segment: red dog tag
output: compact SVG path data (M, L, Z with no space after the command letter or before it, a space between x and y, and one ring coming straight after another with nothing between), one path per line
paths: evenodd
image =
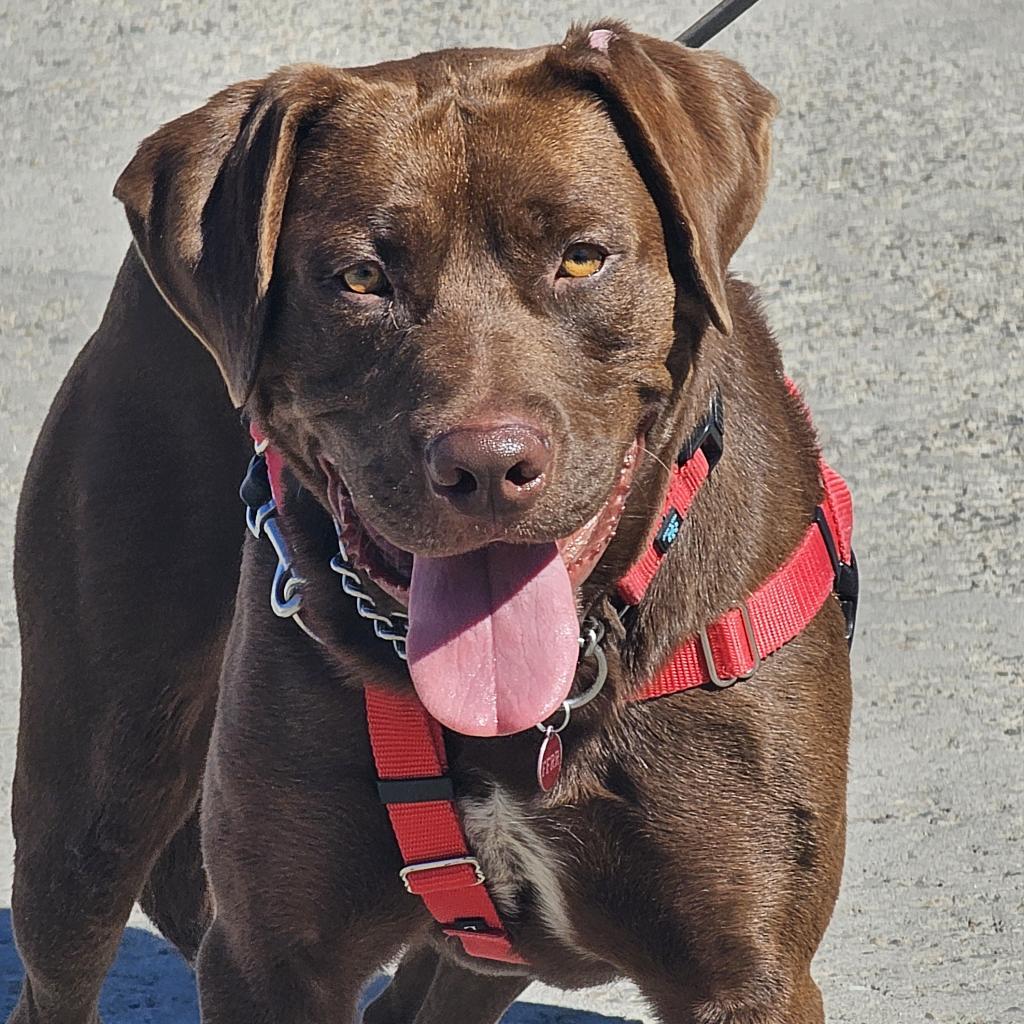
M537 775L538 783L542 791L547 792L552 789L557 782L561 773L563 753L563 747L560 737L552 727L548 727L540 748L537 765Z

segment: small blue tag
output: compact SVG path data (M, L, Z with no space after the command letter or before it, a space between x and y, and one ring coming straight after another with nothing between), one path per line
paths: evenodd
M682 517L674 507L670 507L664 518L657 534L654 539L653 544L660 554L664 555L673 542L677 539L682 525Z

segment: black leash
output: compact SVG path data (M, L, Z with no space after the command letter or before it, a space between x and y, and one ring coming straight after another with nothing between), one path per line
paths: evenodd
M701 47L757 2L757 0L724 0L677 37L675 41L687 47L696 48Z

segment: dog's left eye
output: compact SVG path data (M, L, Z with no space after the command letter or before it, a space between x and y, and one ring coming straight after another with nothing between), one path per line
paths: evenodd
M339 278L348 290L358 294L383 294L389 290L389 282L381 267L373 262L365 261L353 265L340 272Z
M606 257L606 253L596 246L587 244L577 244L570 247L563 255L558 276L577 278L589 277L598 272L604 264Z

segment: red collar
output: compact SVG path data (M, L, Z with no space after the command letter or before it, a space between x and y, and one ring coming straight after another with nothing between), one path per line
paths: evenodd
M521 964L487 889L482 869L467 847L449 775L442 728L429 716L412 691L399 695L367 685L365 693L369 734L379 781L379 796L387 809L404 865L400 875L408 891L419 896L445 933L458 939L467 955ZM852 640L857 599L857 570L852 548L852 499L844 480L821 459L819 465L824 497L802 539L786 561L746 599L682 642L658 672L630 699L644 701L706 685L723 688L753 676L760 664L808 626L832 594L837 596L846 617L848 640ZM617 596L627 608L640 603L679 532L693 500L722 455L724 432L721 403L716 395L704 420L684 447L671 474L662 515L641 556L617 585ZM258 453L265 452L262 475L278 505L282 497L280 456L268 448L258 428L252 430ZM259 515L259 501L245 494L254 473L252 467L243 487L243 498L250 507L250 527ZM279 530L274 541L282 567L289 556L282 552ZM796 386L787 382L792 395L799 397Z

